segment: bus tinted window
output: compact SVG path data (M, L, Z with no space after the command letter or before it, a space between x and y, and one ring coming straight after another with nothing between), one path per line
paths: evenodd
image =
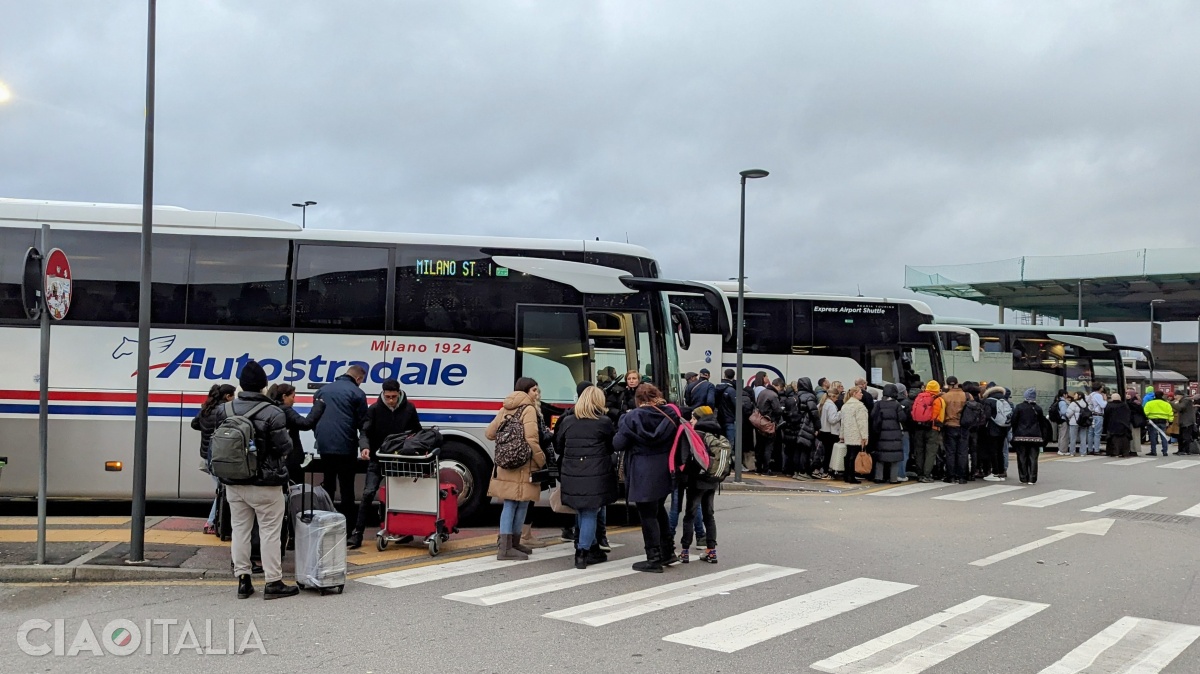
M717 312L706 299L698 295L686 295L672 294L669 301L684 310L689 320L693 333L700 334L719 334L717 323ZM731 303L736 307L736 301Z
M24 258L28 249L36 244L37 232L32 229L0 228L0 319L26 319L21 296L21 288Z
M193 325L214 325L248 327L290 327L290 285L288 280L289 244L288 240L212 237L197 236L194 240L188 296L187 323Z
M296 328L338 328L364 330L383 330L385 322L388 263L388 250L381 248L364 248L344 246L322 246L300 245L296 265L297 286L296 311Z
M897 306L893 304L863 303L859 302L813 301L814 345L839 346L874 344L895 344L899 342L899 330Z
M73 274L73 297L67 318L71 321L133 323L138 320L140 238L139 234L61 230L51 232L51 244L65 252L70 260Z
M774 300L746 298L745 306L744 350L749 353L780 354L791 353L792 347L791 325L792 321L790 302ZM726 352L736 352L736 334L725 345ZM732 304L736 316L736 299Z
M397 252L395 307L395 332L414 334L456 334L513 343L516 332L515 304L521 303L582 305L581 293L568 286L498 266L479 249L465 248L408 246Z
M152 292L151 319L153 323L164 324L182 324L186 322L187 299L187 287L192 237L187 236L155 234L153 238L152 271Z

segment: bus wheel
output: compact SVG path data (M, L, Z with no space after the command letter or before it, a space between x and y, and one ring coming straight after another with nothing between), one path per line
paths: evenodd
M458 489L458 514L460 520L466 520L479 511L485 501L489 474L488 464L479 451L462 442L446 439L441 451L439 478L441 482L455 485Z

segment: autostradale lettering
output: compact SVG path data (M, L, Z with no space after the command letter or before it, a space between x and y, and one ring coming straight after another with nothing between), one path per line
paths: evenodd
M468 375L468 367L462 363L447 363L441 358L434 358L428 362L408 360L402 357L374 363L350 360L330 360L318 355L310 359L293 359L285 362L270 358L258 360L270 380L281 379L286 382L305 380L313 382L332 382L342 369L356 364L368 372L371 380L377 383L393 378L406 385L435 385L458 386L464 383ZM215 381L236 379L245 365L251 358L249 352L235 358L208 357L205 348L190 347L183 350L156 376L161 379L169 378L180 370L186 370L188 379L203 379Z

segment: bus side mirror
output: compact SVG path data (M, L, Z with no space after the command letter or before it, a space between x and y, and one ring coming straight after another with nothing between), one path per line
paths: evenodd
M677 305L671 304L670 309L673 331L675 333L679 347L683 350L689 350L691 343L692 331L689 318L684 310Z

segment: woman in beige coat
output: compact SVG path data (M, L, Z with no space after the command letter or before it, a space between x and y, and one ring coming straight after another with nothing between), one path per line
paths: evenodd
M847 389L845 401L841 410L841 421L842 441L847 445L847 452L845 460L844 481L855 485L860 482L855 473L855 462L860 451L866 451L869 437L869 415L865 406L862 402L862 389L856 385Z
M541 484L532 482L532 472L545 466L545 454L540 446L539 435L540 393L537 382L530 378L522 377L516 381L514 392L505 399L502 408L486 429L486 437L494 442L501 424L512 415L518 415L523 426L525 439L531 450L531 457L525 465L516 469L495 468L488 489L488 496L504 500L500 521L500 531L497 560L526 560L532 550L520 545L519 541L529 505L540 498Z

